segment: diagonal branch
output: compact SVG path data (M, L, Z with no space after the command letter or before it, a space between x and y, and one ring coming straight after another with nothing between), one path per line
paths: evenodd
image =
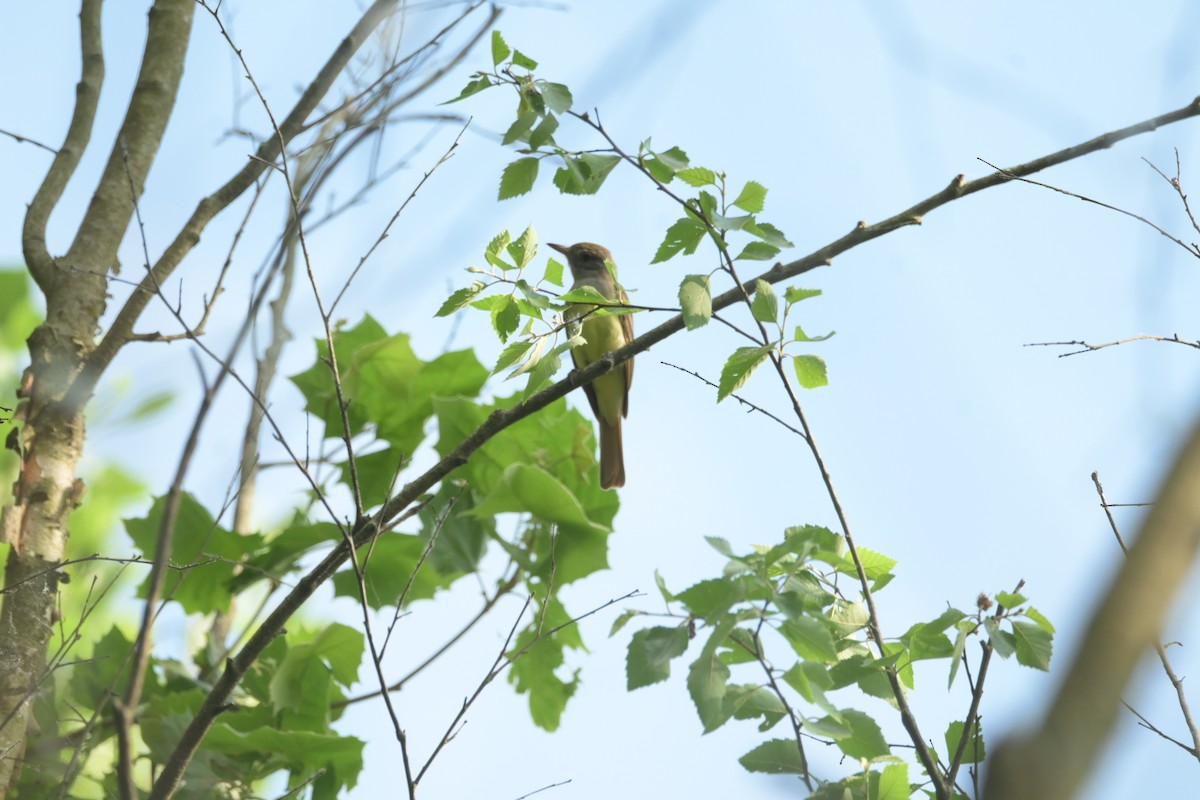
M161 286L198 242L202 232L211 220L248 190L280 155L283 148L302 131L305 123L359 48L393 10L398 0L376 0L363 14L352 30L341 42L296 103L292 110L278 126L278 135L267 137L242 169L217 190L200 201L188 220L121 308L109 329L86 363L67 397L68 404L82 406L90 396L101 375L120 349L130 338L135 323L155 293L155 286Z
M62 147L57 151L46 176L36 193L25 217L22 235L23 254L30 273L44 292L52 282L54 265L47 248L46 233L49 218L75 171L89 142L105 72L101 35L101 14L102 0L84 0L81 6L80 19L82 74L76 89L76 102L70 124Z
M374 517L358 519L349 538L357 546L413 513L412 503L465 463L481 447L500 432L537 412L638 354L684 329L683 315L677 315L623 346L529 397L524 403L492 412L482 424L436 464L402 488ZM235 688L252 664L282 630L287 621L325 581L329 580L350 557L350 545L345 538L291 589L227 665L183 734L179 746L164 765L150 800L164 800L173 793L206 732L227 708ZM873 226L862 224L846 235L807 256L787 264L778 264L757 277L775 284L831 262L833 256L902 227L920 223L925 213L966 195L1007 182L1011 178L995 173L969 183L958 177L946 189ZM1129 137L1200 114L1200 97L1185 107L1009 169L1015 175L1029 174L1099 150ZM741 300L743 294L736 288L712 299L714 312Z

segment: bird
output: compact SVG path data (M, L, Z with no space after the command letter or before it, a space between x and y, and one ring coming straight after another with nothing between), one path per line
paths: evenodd
M628 397L633 375L633 358L614 368L583 387L599 427L600 465L600 484L603 489L622 487L625 483L622 435L622 418L628 414ZM574 304L566 314L569 323L572 316L581 320L581 335L587 341L571 350L575 368L581 369L634 340L631 315L596 315L592 304ZM593 243L582 242L569 246L550 243L550 247L566 256L574 281L572 291L589 285L607 299L621 303L628 303L628 297L615 280L615 264L609 249ZM613 271L609 272L608 263L613 263Z

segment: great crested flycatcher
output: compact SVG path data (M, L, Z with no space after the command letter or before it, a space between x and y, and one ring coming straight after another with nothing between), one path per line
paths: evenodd
M629 391L633 375L633 358L583 387L598 423L600 451L600 481L602 488L607 489L624 486L625 481L622 440L622 417L627 416ZM631 315L598 315L594 313L596 306L588 304L575 304L567 312L568 321L573 317L581 320L581 335L587 342L571 350L576 368L583 368L599 359L606 353L617 350L634 339ZM548 245L566 256L574 279L573 290L589 285L607 299L621 303L628 303L628 297L615 281L615 263L611 274L606 263L613 263L611 252L598 244L578 243L569 247L556 244Z

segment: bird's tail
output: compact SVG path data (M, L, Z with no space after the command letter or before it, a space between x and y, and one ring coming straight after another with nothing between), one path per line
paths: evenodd
M609 424L601 420L599 424L600 442L600 481L602 488L609 489L623 486L625 482L625 474L623 460L623 453L621 421L619 416L615 423Z

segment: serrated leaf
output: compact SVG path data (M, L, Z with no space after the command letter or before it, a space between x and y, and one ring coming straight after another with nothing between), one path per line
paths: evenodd
M543 280L557 286L562 287L563 283L564 265L552 256L548 261Z
M724 641L733 626L733 621L725 621L716 627L706 644L701 654L690 666L687 678L688 689L706 733L716 729L729 718L724 709L724 699L730 672L729 668L718 656L717 649Z
M526 157L517 160L506 166L503 172L499 188L498 199L501 200L519 196L529 192L532 188L538 173L538 158Z
M537 84L547 106L556 113L563 114L569 111L573 103L573 97L568 87L563 84L539 81Z
M685 217L678 220L667 229L664 239L650 263L661 263L681 252L689 256L694 253L702 240L706 230L700 222L692 217Z
M780 627L780 632L800 657L808 661L831 664L838 661L839 655L830 630L812 617L799 617L784 622Z
M747 243L740 253L735 257L735 260L762 261L772 260L780 251L779 247L760 241L752 241Z
M873 718L863 712L852 709L842 709L841 716L851 726L852 735L837 740L838 747L849 757L861 759L871 759L890 754L890 750L878 725Z
M832 337L836 332L832 331L827 334L816 336L810 336L804 331L800 325L797 325L794 332L793 341L802 342L820 342L825 341Z
M450 295L435 314L435 318L447 316L469 305L486 287L482 282L475 281L471 287L458 289Z
M487 89L495 85L490 77L483 75L474 80L470 81L457 97L439 104L445 105L458 102Z
M502 145L508 145L520 141L527 141L529 138L529 133L540 118L536 111L530 110L519 113L517 118L507 130L502 138Z
M768 244L781 248L789 248L794 246L779 229L770 223L756 221L743 226L743 230L755 236Z
M578 156L564 158L565 166L557 170L553 181L555 186L564 194L586 195L596 193L601 187L608 175L621 160L619 156L585 153Z
M715 550L719 553L729 558L734 558L736 557L728 540L723 537L710 535L705 537L706 542Z
M1014 619L1012 623L1012 631L1018 663L1044 671L1049 670L1053 647L1051 634L1036 624Z
M1040 627L1049 634L1055 634L1055 628L1049 620L1036 609L1031 606L1025 610L1025 615L1036 623Z
M513 297L507 295L503 295L500 302L492 308L491 314L493 327L502 342L506 342L509 336L517 330L520 318L520 311Z
M542 121L530 134L528 142L531 149L537 150L543 147L543 145L554 143L553 135L559 125L558 119L552 114L547 114Z
M512 55L512 60L514 64L528 70L535 70L539 63L525 55L518 50L515 50Z
M799 355L792 357L797 380L803 388L810 389L818 388L828 384L826 365L822 358L812 355Z
M524 356L534 344L533 340L523 339L511 343L503 350L491 374L497 374L503 370L514 364Z
M785 301L789 306L805 299L818 296L822 294L822 290L816 289L806 289L792 286L785 289Z
M803 775L807 774L807 765L795 739L773 739L759 745L739 758L739 762L747 771L771 774L788 774Z
M689 166L689 159L685 151L678 147L674 146L665 151L655 152L652 154L675 172Z
M962 763L969 764L976 764L981 763L985 760L986 754L984 740L977 727L973 726L963 756ZM944 736L947 749L948 761L953 758L963 737L965 726L962 721L954 721L949 724Z
M996 601L1007 609L1012 610L1025 603L1027 600L1024 596L1018 593L1010 593L1001 591L996 593Z
M518 268L524 268L535 257L537 250L537 234L532 225L525 229L517 239L507 245L506 250Z
M718 403L732 393L743 386L755 369L767 359L772 350L770 345L738 348L728 359L722 369L718 391Z
M660 626L641 630L634 634L628 648L626 665L627 675L627 688L630 691L665 680L670 676L670 661L684 653L688 645L688 636L686 628L678 626L665 628Z
M778 298L772 286L764 280L759 279L754 282L754 293L751 304L752 314L756 320L766 323L776 323L778 319Z
M767 192L766 187L754 181L749 181L745 185L737 198L733 201L733 205L752 214L760 213L763 209Z
M710 280L709 275L688 275L682 280L679 291L679 298L684 322L687 330L694 330L707 324L712 314L712 306Z
M655 572L655 580L656 586L659 590L665 602L669 604L671 602L675 599L674 595L667 587L663 578L657 570Z
M676 176L689 185L695 187L699 187L709 185L713 185L717 182L715 174L712 170L702 167L687 167L677 171Z
M506 229L495 236L489 243L485 249L485 258L488 263L503 269L512 268L500 257L500 253L506 249L511 240L511 235Z
M877 791L873 797L877 800L908 800L911 796L911 790L908 777L908 765L904 763L893 763L886 766L880 774Z
M637 616L641 612L631 608L627 608L619 614L613 621L612 627L608 629L608 636L610 639L619 633L621 629L628 625L630 620Z
M524 396L528 397L548 383L561 368L562 362L557 347L537 363L529 373L529 379L524 390Z
M491 49L493 60L493 66L497 66L507 59L511 50L504 40L499 30L492 30Z

